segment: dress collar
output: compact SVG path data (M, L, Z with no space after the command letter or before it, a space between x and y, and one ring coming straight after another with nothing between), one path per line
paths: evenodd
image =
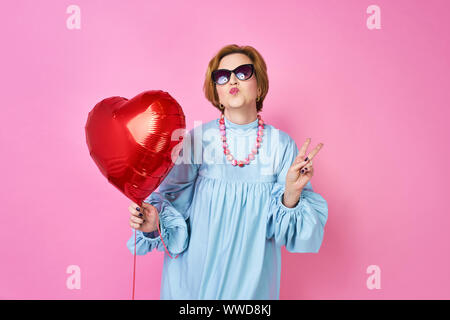
M225 116L224 115L224 120L226 129L241 130L246 130L251 129L259 127L258 126L259 119L257 118L253 121L249 123L245 124L239 124L232 122Z

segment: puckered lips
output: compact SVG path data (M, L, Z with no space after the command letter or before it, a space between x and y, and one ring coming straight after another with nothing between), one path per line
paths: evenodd
M237 88L234 88L230 89L229 93L233 95L237 94L239 91L239 89Z

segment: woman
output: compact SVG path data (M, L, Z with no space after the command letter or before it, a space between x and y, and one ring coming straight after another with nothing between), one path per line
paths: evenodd
M318 252L322 242L324 229L328 214L327 203L321 195L313 191L310 180L313 175L312 159L324 144L319 145L305 158L310 139L298 150L296 143L288 134L264 122L259 114L268 90L268 81L265 62L259 53L250 46L229 45L220 50L209 63L204 88L206 97L221 113L220 117L193 129L185 137L179 158L185 161L175 165L159 187L159 192L153 192L145 201L144 216L134 202L130 207L130 226L137 230L136 253L141 256L155 249L165 252L165 246L171 255L179 255L175 258L165 253L160 295L161 299L279 299L281 260L281 245L291 252ZM127 243L129 250L134 253L134 234ZM201 144L201 154L196 150L195 144ZM195 132L200 129L202 134L199 139ZM158 232L158 219L163 242Z

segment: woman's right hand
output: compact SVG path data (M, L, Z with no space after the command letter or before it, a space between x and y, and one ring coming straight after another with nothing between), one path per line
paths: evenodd
M132 202L128 208L131 215L129 221L130 226L134 229L139 230L143 232L150 232L155 231L159 228L157 224L159 220L158 213L157 209L153 205L143 202L143 207L138 206L136 203ZM140 211L137 210L138 207Z

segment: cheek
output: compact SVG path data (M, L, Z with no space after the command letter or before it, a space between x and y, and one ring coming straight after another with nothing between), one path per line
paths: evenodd
M216 87L217 92L219 96L224 96L226 95L226 91L225 87Z
M256 92L257 88L257 83L256 79L253 78L252 81L248 82L247 89L249 93Z

